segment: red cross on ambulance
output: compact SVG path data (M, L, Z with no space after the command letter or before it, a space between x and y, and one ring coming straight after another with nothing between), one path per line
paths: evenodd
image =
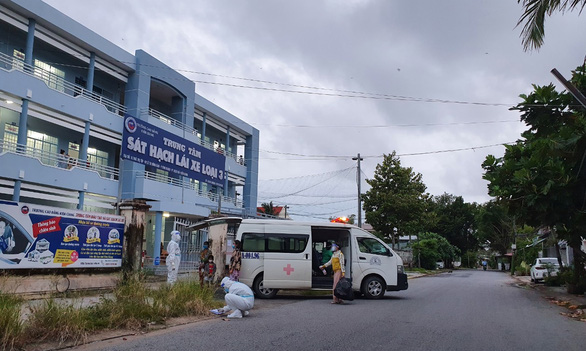
M292 264L287 264L287 266L283 268L283 272L284 271L288 274L286 275L291 275L292 271L293 273L295 269L290 265Z

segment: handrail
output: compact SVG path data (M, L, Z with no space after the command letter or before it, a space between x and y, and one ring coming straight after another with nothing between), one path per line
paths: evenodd
M221 148L217 148L211 143L206 141L198 135L199 131L196 129L158 111L151 108L145 108L141 109L141 114L146 114L187 132L187 133L195 135L199 140L199 144L210 150L223 154L228 157L230 157L237 161L237 155L230 151Z
M183 187L185 189L191 190L196 192L197 196L209 198L213 202L217 203L219 199L219 195L217 193L209 192L205 193L194 183L180 179L173 178L168 176L148 171L137 171L134 173L136 178L143 178L149 180L155 181L173 186L179 187ZM232 198L233 197L222 196L222 203L228 203L232 204L236 207L242 208L244 204L240 200Z
M115 180L119 179L119 169L114 167L106 166L59 154L49 152L28 146L6 141L0 139L0 154L7 153L12 153L34 158L38 160L44 165L62 168L69 170L75 168L84 169L96 172L101 178Z
M0 68L4 64L4 69L9 71L14 69L33 77L38 78L46 82L49 88L74 97L79 97L96 102L105 106L107 110L120 116L124 116L128 109L125 106L94 92L76 84L70 82L55 74L36 66L30 65L15 57L0 52Z

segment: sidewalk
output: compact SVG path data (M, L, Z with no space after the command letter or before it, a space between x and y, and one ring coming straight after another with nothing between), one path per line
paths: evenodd
M528 276L517 276L513 275L511 277L519 287L536 290L546 299L552 303L566 308L566 312L561 312L559 313L570 318L584 322L586 322L586 295L579 295L569 294L564 286L560 287L548 286L543 283L535 283L531 282L531 278Z

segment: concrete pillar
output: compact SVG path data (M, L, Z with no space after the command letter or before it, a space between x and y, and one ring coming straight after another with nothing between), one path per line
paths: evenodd
M206 112L203 112L202 123L202 133L201 131L202 137L202 142L205 142L206 132L207 116Z
M162 238L162 226L163 212L159 211L155 215L155 221L154 242L154 246L152 256L154 259L154 265L160 265L161 248L160 250Z
M208 240L212 254L214 257L214 262L217 268L215 277L214 278L214 282L220 279L226 275L226 253L227 249L226 244L228 225L227 223L221 223L223 224L211 225L208 229Z
M79 191L78 194L78 200L77 209L79 210L83 210L85 194L85 191Z
M225 147L226 151L225 153L227 156L227 153L230 149L230 126L227 126L226 139L226 143Z
M21 182L21 180L16 180L14 186L13 195L12 199L14 202L18 202L20 198Z
M202 128L201 135L202 135L201 139L202 143L200 144L204 145L205 141L206 132L207 116L206 112L203 112ZM201 181L199 183L199 190L202 195L205 195L203 194L204 188L204 183L205 182Z
M35 33L36 21L33 19L29 19L29 20L26 45L25 52L25 64L27 64L31 66L33 65L33 53L34 41Z
M90 125L91 125L90 121L86 121L85 124L85 129L83 137L82 142L80 153L80 159L84 164L87 160L87 150L89 146L90 129Z
M228 152L230 149L230 126L227 127L226 137L225 156L228 157ZM225 176L224 185L224 196L229 196L228 181L228 175L226 171L224 175Z
M143 200L123 200L120 205L120 214L125 217L124 239L122 257L122 267L126 279L129 274L136 273L141 269L142 250L143 240L145 234L146 220L146 212L152 207Z
M90 59L87 78L86 90L90 92L93 92L94 79L95 67L95 53L91 51L90 55Z
M29 99L22 99L22 103L20 116L19 121L19 129L17 139L17 151L23 152L27 143L27 134L28 130L27 126L28 120L28 109Z

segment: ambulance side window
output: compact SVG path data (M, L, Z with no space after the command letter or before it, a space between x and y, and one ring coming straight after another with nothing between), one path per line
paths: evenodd
M250 233L244 233L242 236L242 252L265 252L265 238L264 234Z
M267 244L267 252L279 252L296 253L300 253L304 251L307 245L309 237L308 235L288 234L266 234Z
M382 243L375 239L371 238L357 238L359 250L364 253L367 253L381 255L391 256L390 252Z

